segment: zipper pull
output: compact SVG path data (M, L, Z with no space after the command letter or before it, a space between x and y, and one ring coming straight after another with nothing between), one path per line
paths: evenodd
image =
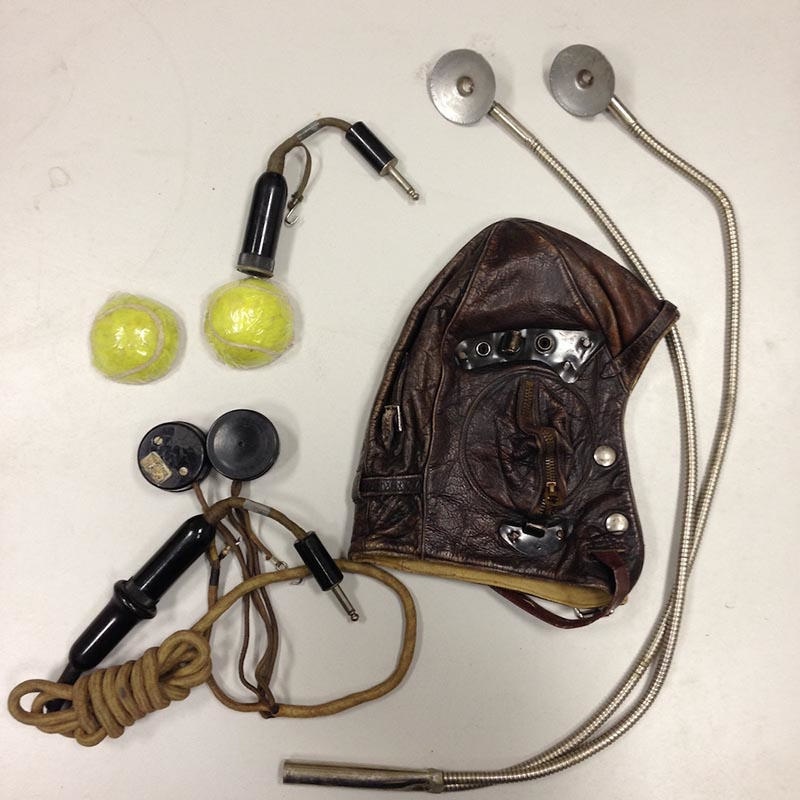
M545 508L549 510L557 506L561 505L561 498L558 491L557 481L548 480L545 484L545 495L544 500Z

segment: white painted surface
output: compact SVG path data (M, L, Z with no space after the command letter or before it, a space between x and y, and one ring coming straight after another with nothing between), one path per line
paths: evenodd
M252 486L252 495L285 510L344 552L352 514L348 495L366 415L391 344L416 296L461 244L494 219L517 214L545 221L612 252L592 220L549 174L489 120L461 129L441 119L426 98L425 74L441 53L458 46L478 49L494 64L500 99L564 159L608 207L682 313L681 325L696 382L702 453L710 448L720 377L723 274L717 222L710 203L624 136L608 118L576 121L550 100L543 76L556 51L576 41L598 45L615 64L619 95L649 128L726 187L741 222L745 275L742 397L730 456L693 581L679 653L667 687L653 711L622 741L582 766L538 783L485 790L487 798L796 798L800 781L796 744L798 627L793 618L798 557L796 470L798 187L796 57L799 4L691 3L402 3L6 2L0 11L0 233L3 441L1 684L4 693L25 677L56 677L70 643L104 601L114 579L128 576L195 507L191 496L161 494L140 480L133 456L140 437L151 425L177 416L207 427L221 412L240 405L263 409L282 432L284 450L276 469ZM284 756L461 769L500 767L525 758L569 731L601 701L636 653L659 609L672 545L678 432L670 366L663 346L652 360L629 405L628 438L648 552L645 572L628 605L611 619L581 632L563 633L527 620L486 590L419 577L407 578L423 619L418 655L405 684L386 699L338 717L304 722L243 717L220 707L206 689L92 750L23 727L1 715L0 795L29 798L318 798L333 793L278 784L278 764ZM273 146L320 113L365 120L386 140L424 196L416 207L366 169L333 132L310 141L316 169L299 226L282 234L277 272L300 309L300 341L284 359L261 371L235 372L214 362L201 336L201 307L209 292L232 277L251 186ZM332 603L303 586L274 591L285 637L275 689L281 698L308 702L362 687L389 669L399 634L398 611L378 587L349 582L366 622L348 626ZM91 318L110 292L145 293L171 305L185 321L189 345L177 371L145 388L114 385L92 371L86 342ZM206 567L198 565L114 657L130 658L201 615ZM236 622L231 619L215 637L215 657L230 687ZM268 534L288 559L294 552L277 532Z

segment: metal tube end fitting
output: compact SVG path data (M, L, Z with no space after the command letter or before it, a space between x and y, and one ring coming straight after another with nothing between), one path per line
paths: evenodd
M444 789L443 772L436 769L409 769L291 760L284 760L282 767L282 782L286 784L294 784L406 791L425 791L433 793L441 793Z
M607 110L613 117L625 127L631 130L635 129L638 124L636 119L632 113L615 94L610 101Z

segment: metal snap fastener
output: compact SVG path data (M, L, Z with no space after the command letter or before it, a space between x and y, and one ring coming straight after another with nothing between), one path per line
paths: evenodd
M594 459L597 464L604 467L608 467L614 464L617 458L617 453L613 448L607 445L599 445L594 452Z
M612 533L623 533L629 529L629 522L627 517L621 513L617 512L614 512L607 517L605 521L606 530Z

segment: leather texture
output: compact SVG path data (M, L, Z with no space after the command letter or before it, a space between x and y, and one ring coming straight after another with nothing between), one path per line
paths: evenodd
M673 304L658 300L637 277L583 241L539 223L513 218L497 222L474 237L433 280L411 312L390 357L369 420L354 488L355 516L349 558L491 585L521 606L539 605L513 592L600 610L588 616L589 622L621 603L640 575L645 549L632 491L623 433L625 403L656 344L679 316ZM600 333L602 342L571 375L543 362L512 360L477 369L465 369L457 354L459 343L506 331L510 349L517 345L519 331L539 330ZM599 446L611 447L616 458L610 466L597 463L594 453ZM610 515L622 515L613 529L606 523Z

